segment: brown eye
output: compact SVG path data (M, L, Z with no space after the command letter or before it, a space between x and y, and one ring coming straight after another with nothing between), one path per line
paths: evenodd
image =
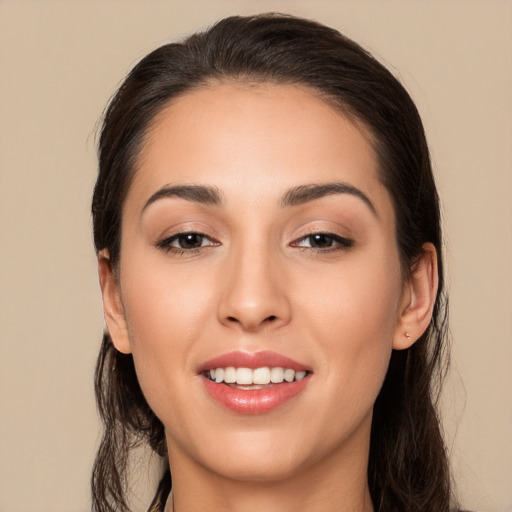
M220 244L203 234L194 232L185 232L183 233L178 233L161 241L156 244L157 247L167 252L172 252L181 254L189 252L195 252L201 249L213 246L217 246Z
M203 236L197 233L188 233L177 236L175 243L182 249L193 249L201 247L203 243Z
M319 251L342 250L351 248L354 244L353 240L331 233L313 233L302 238L292 243L291 246Z
M320 234L316 234L308 236L309 242L309 246L313 248L326 248L331 247L335 244L333 238L326 234L322 233Z

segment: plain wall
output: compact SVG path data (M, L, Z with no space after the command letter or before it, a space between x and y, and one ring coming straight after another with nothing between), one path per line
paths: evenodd
M223 15L274 10L312 17L339 29L372 51L400 77L416 101L427 129L443 206L452 313L453 363L444 397L443 416L457 484L464 507L481 512L512 512L512 1L433 0L372 1L168 0L86 0L52 1L0 0L0 512L68 512L89 510L89 476L100 429L91 384L103 323L90 226L89 202L96 172L94 128L111 94L132 65L152 48L209 24Z

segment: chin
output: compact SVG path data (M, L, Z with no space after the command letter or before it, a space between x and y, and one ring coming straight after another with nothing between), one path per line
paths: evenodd
M221 435L217 436L217 444L205 446L198 460L210 471L218 475L232 480L244 482L265 483L279 482L298 475L312 466L319 460L326 458L333 448L331 442L320 444L310 443L304 437L304 432L299 429L300 438L296 436L297 430L278 429L269 431L243 432L231 432L225 438Z
M242 482L251 483L265 483L280 482L300 473L302 469L308 465L303 461L296 459L285 459L277 454L266 456L260 453L259 458L247 458L241 454L236 454L232 457L226 457L221 464L217 464L210 466L210 470L225 478Z

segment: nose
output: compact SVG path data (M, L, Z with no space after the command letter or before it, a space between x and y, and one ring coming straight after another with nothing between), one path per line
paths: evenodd
M276 329L289 323L291 316L291 307L288 297L288 292L286 272L279 257L274 256L267 250L255 250L254 246L241 249L230 255L220 278L222 282L221 289L223 290L218 306L218 317L220 322L226 326L238 328L250 332L255 332L261 330Z

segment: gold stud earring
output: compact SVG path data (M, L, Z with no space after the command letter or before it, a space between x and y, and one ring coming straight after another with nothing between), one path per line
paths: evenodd
M411 341L411 337L409 333L408 332L404 332L404 334L408 341Z

